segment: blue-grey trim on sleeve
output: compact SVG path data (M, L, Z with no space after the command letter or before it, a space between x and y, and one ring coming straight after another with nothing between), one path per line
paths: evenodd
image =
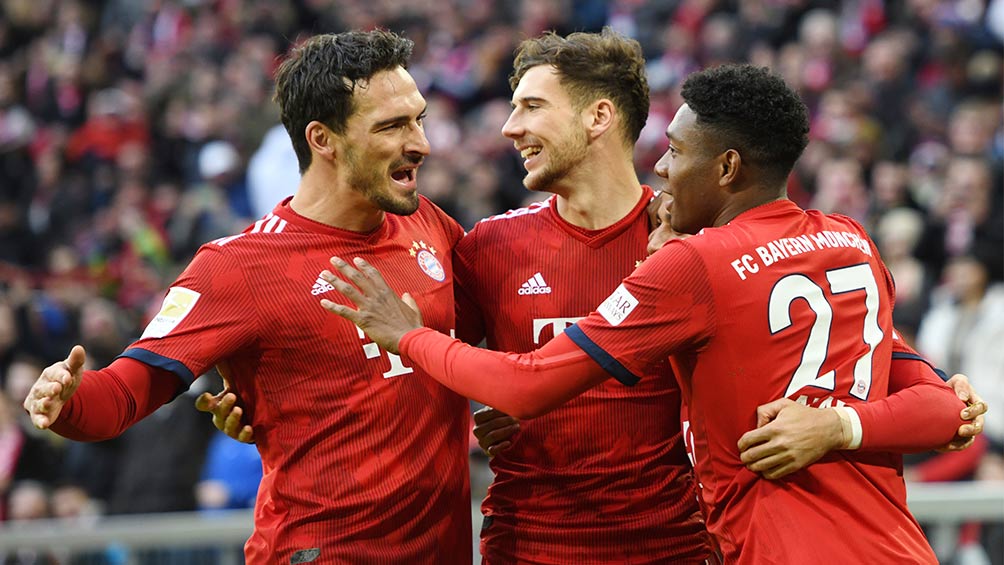
M176 360L162 356L145 349L137 348L129 348L118 356L130 358L156 368L162 369L170 372L177 376L180 382L177 391L172 400L189 389L195 379L193 373L182 363Z
M892 352L892 360L913 360L922 362L926 364L943 380L947 382L949 379L948 375L942 370L932 365L929 361L918 355L905 352Z
M603 368L619 381L628 386L632 386L638 383L640 379L632 373L618 361L593 341L579 328L577 324L574 324L565 329L564 333L578 346Z

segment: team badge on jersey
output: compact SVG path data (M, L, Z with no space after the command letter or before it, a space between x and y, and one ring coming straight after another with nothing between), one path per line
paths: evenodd
M165 298L159 311L143 332L141 338L162 338L175 328L193 309L201 294L183 287L172 287Z
M419 266L425 274L438 282L443 282L446 277L445 269L436 257L436 249L422 241L413 241L412 247L409 251L410 256L416 257Z

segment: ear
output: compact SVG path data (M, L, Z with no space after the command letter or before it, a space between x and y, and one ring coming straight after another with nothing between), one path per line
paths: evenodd
M336 145L340 137L324 124L319 121L315 120L308 123L304 132L307 143L313 153L324 159L333 160L337 157Z
M734 149L728 149L719 157L720 163L720 171L719 186L726 187L736 185L739 179L740 170L742 165L742 158L738 151Z
M613 127L617 110L610 99L601 99L588 106L584 111L584 120L588 135L592 139L597 138L609 129Z

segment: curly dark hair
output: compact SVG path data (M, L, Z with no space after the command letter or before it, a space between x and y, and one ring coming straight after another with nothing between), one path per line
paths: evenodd
M311 154L304 133L306 127L312 120L320 121L339 134L344 133L348 119L354 111L353 92L357 83L366 81L378 72L392 70L398 67L407 68L413 47L412 41L388 31L376 30L367 32L354 31L337 34L326 34L314 36L291 50L276 72L274 101L279 105L281 120L290 137L298 159L300 172L304 173L311 163Z
M780 182L786 179L808 142L809 123L806 106L795 92L788 87L782 79L770 73L767 69L748 65L724 65L691 74L683 84L681 95L684 101L697 116L697 124L713 134L721 142L716 151L734 148L745 158L763 170L772 181Z
M523 76L530 68L541 65L551 65L557 69L561 83L567 90L574 104L579 108L600 98L609 98L624 115L624 134L627 142L634 146L647 120L649 108L649 88L640 44L615 32L610 27L604 27L600 33L575 32L564 38L550 31L536 38L524 40L517 49L510 85L514 90Z

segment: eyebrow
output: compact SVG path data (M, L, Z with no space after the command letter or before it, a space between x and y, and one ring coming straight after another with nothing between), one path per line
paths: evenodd
M526 97L521 97L511 102L511 107L516 108L517 102L521 104L526 104L534 102L541 103L547 103L547 100L543 98L535 96L524 96Z
M398 123L409 121L412 119L412 115L399 115L377 122L372 125L373 129L380 129L387 126ZM419 118L424 117L429 109L426 105L418 115Z

